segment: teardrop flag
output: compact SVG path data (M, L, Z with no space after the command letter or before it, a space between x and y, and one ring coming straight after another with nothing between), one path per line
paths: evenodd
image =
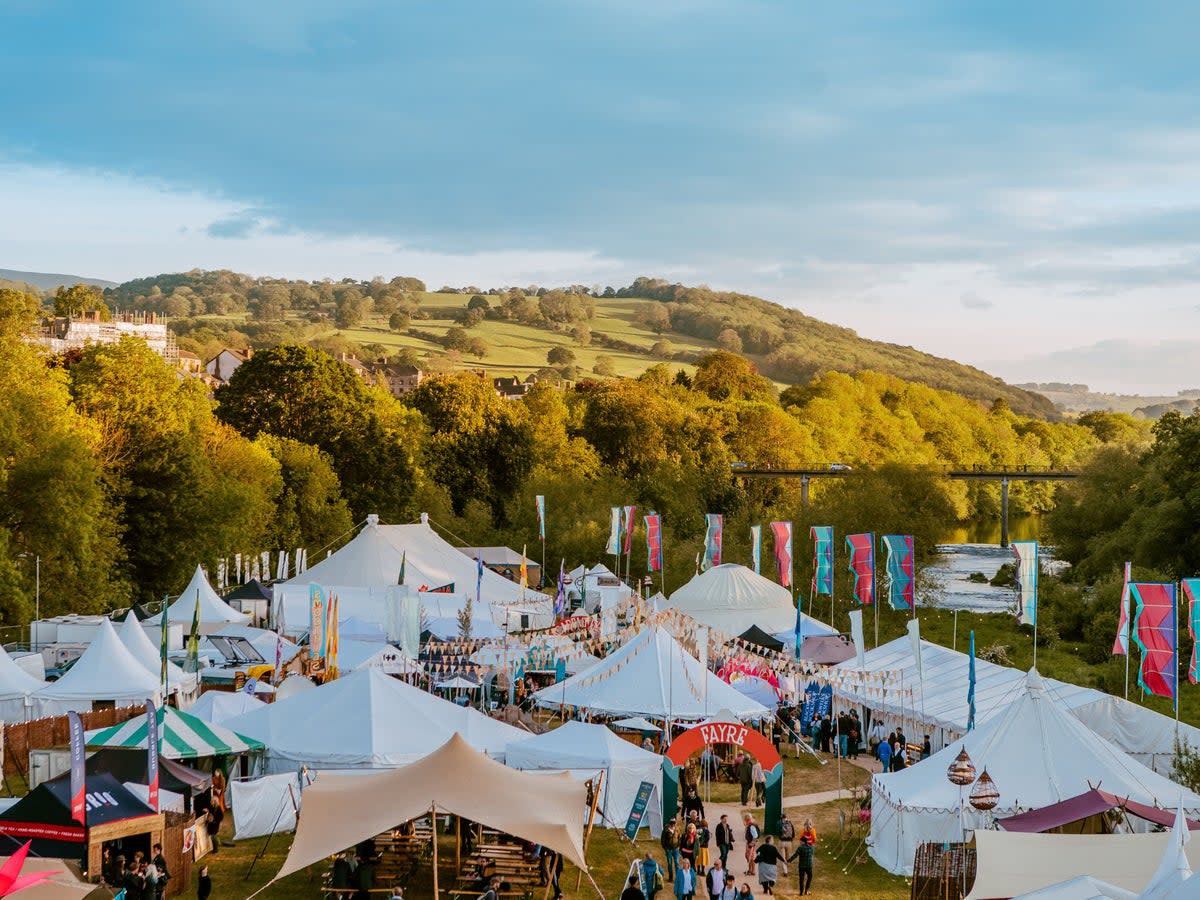
M848 534L846 540L849 552L849 569L854 578L854 596L862 606L873 605L875 598L875 584L874 533Z
M1171 698L1177 704L1177 626L1176 585L1169 583L1131 583L1130 590L1135 606L1132 637L1142 652L1137 681L1145 693Z
M704 556L700 567L703 571L721 564L723 529L723 514L706 514L706 527Z
M887 551L886 569L888 577L888 595L890 604L894 610L914 609L915 599L914 539L912 535L885 535L882 540Z
M776 559L779 584L786 588L791 588L793 577L793 526L791 522L771 522L770 527L773 535L775 560Z
M812 526L809 531L814 542L814 567L812 591L814 595L832 596L833 588L833 563L834 551L833 547L834 531L832 526Z

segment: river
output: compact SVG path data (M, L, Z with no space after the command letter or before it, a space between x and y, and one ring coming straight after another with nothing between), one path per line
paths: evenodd
M997 522L954 529L946 535L946 542L938 545L939 554L937 560L919 572L918 598L920 605L935 605L941 608L966 610L978 612L1012 612L1015 608L1015 595L1013 589L971 582L967 578L973 573L982 573L990 580L1003 564L1015 561L1011 549L999 547L1000 527ZM1023 517L1010 520L1010 540L1036 540L1039 536L1039 520L1035 517ZM1042 545L1039 549L1040 562L1043 566L1052 561L1052 548Z

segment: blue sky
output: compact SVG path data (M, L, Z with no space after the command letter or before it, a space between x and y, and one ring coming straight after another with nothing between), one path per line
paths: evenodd
M0 267L124 278L197 266L301 277L413 274L433 284L625 284L640 273L758 293L876 337L973 362L1011 380L1071 380L1111 389L1170 391L1200 385L1193 362L1200 348L1200 69L1194 44L1200 11L1193 3L804 3L748 0L491 0L97 3L15 0L0 11L6 53L0 56L0 209Z

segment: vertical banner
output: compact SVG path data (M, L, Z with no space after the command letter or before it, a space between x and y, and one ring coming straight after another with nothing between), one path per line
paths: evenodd
M481 597L482 583L484 575L484 564L481 557L477 558L476 585L475 600L477 604L481 604ZM522 569L525 569L524 554L522 560Z
M968 683L968 711L967 732L971 731L975 728L976 716L976 671L975 638L974 632L972 629L969 634L969 660Z
M258 579L265 582L270 580L270 551L262 551L260 556L261 566Z
M1018 595L1017 616L1018 623L1036 626L1038 574L1039 563L1038 558L1038 541L1015 541L1011 544L1016 560L1014 578Z
M791 522L781 522L770 522L770 527L773 537L773 548L776 562L779 584L783 587L791 589L793 581L793 526Z
M852 640L856 656L856 666L860 669L865 669L865 643L863 625L863 611L859 610L852 610L849 614Z
M923 685L923 666L922 647L918 619L912 617L907 624L907 629L910 641L910 645L915 662L915 666L919 682Z
M164 700L167 692L168 672L168 638L169 634L168 611L169 605L165 596L164 598L160 621L160 675L159 682L162 690ZM131 609L129 615L134 615Z
M399 647L412 659L417 659L420 651L421 610L419 594L414 591L406 591L400 600L400 636Z
M887 554L886 568L888 579L888 597L891 607L895 610L912 610L915 606L915 582L914 539L912 535L886 535L882 538Z
M522 591L522 598L528 586L528 574L527 551L527 546L523 545L522 550L522 554L519 572L519 584ZM482 567L482 563L479 565Z
M662 558L663 552L661 530L661 518L656 512L652 512L643 518L646 536L647 558L647 572L660 572L662 568Z
M832 596L833 590L833 561L834 553L833 546L834 532L832 526L811 526L810 533L814 543L814 565L812 591L814 595Z
M632 545L633 533L635 529L635 520L636 506L631 505L623 507L622 511L623 523L623 546L621 552L627 555L631 553L632 549Z
M309 585L310 619L310 627L309 642L310 656L315 660L320 660L324 658L325 646L325 604L321 587L314 583Z
M148 796L147 803L155 812L159 812L159 727L156 707L153 700L147 699L146 704L147 744L147 774Z
M761 525L754 525L750 527L751 537L751 556L752 570L757 574L761 574L762 529Z
M606 549L606 554L615 556L620 554L621 550L621 531L622 511L622 507L612 507L610 510L610 533Z
M1193 684L1200 683L1200 675L1198 671L1196 642L1200 629L1200 578L1184 578L1181 583L1184 598L1188 601L1188 626L1189 634L1193 642L1192 653L1189 665L1188 674L1189 682Z
M539 537L543 542L546 536L545 531L545 499L544 495L536 495L535 499L535 503L537 515Z
M1118 627L1112 650L1112 655L1128 655L1129 649L1130 627L1129 608L1132 567L1131 561L1127 561L1124 565L1124 571L1120 605Z
M200 671L199 652L200 600L199 589L197 591L192 623L188 639L184 670L185 672L196 673Z
M846 540L849 553L849 570L854 578L854 596L861 606L871 606L875 600L875 578L874 533L862 533L847 535Z
M723 529L723 514L706 514L705 551L700 567L703 571L721 564Z
M76 711L68 711L69 742L70 750L70 817L81 825L86 826L85 742L83 725Z
M325 636L325 643L326 647L324 655L326 662L326 669L330 678L338 678L338 650L340 625L339 624L339 598L335 595L330 595L326 607L328 612Z
M560 570L558 576L557 585L554 603L554 611L556 620L564 617L566 613L567 597L565 565L565 558L560 561Z
M1132 637L1142 652L1138 683L1145 693L1171 698L1177 704L1177 626L1176 585L1168 583L1131 583L1130 590L1135 606Z

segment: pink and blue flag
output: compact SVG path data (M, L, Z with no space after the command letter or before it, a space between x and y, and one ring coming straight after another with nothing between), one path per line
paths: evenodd
M786 588L791 588L793 580L793 527L791 522L772 522L770 526L774 541L774 553L777 565L778 576L780 585Z
M662 570L663 552L661 534L661 517L653 511L643 518L646 535L647 559L647 570L651 572L658 572Z
M1036 627L1038 576L1039 569L1037 541L1013 541L1011 546L1016 558L1014 577L1018 596L1017 607L1017 623Z
M847 535L846 540L849 551L849 570L854 576L854 594L859 603L864 606L872 605L875 600L875 576L874 533L862 533Z
M1176 584L1170 583L1131 583L1130 590L1135 606L1132 635L1142 654L1138 682L1145 693L1171 698L1177 705L1178 633Z
M636 506L631 505L623 507L623 529L624 535L622 552L627 555L631 553L632 549L632 543L635 521Z
M888 594L891 607L897 610L914 608L915 596L914 539L912 535L885 535L882 539L887 552L886 570L888 577Z
M1128 655L1130 631L1129 609L1132 563L1127 561L1124 566L1124 575L1121 596L1118 628L1112 651L1112 655Z
M809 531L814 542L814 567L812 587L813 594L831 596L833 591L834 531L833 526L812 526Z
M1188 601L1188 624L1189 634L1193 642L1191 658L1189 664L1188 674L1189 682L1193 684L1200 683L1200 674L1198 670L1196 642L1200 629L1200 578L1184 578L1181 583L1184 598Z
M706 514L705 552L701 565L701 571L721 565L723 528L723 514Z

